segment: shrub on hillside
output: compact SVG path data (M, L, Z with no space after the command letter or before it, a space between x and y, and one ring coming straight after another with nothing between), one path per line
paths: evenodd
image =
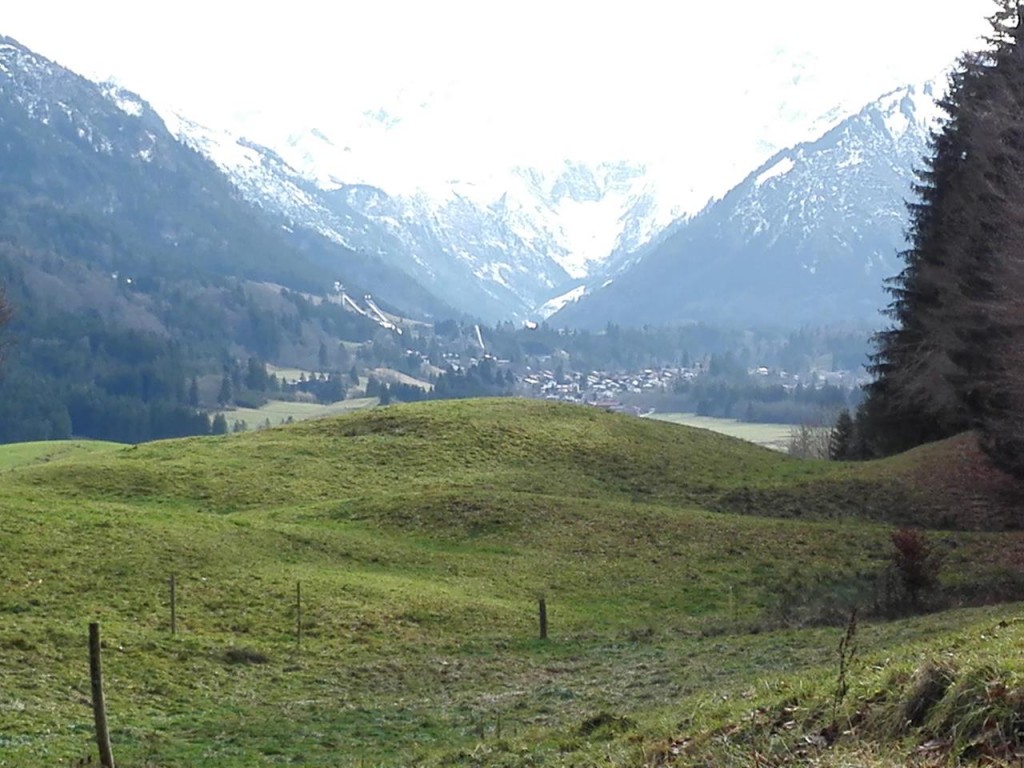
M909 598L912 609L920 610L922 594L938 587L941 561L924 532L914 528L902 528L890 534L893 550L891 554L892 562L901 586Z

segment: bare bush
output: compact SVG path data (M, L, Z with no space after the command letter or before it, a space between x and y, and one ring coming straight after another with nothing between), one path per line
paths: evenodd
M791 427L789 439L787 446L787 453L791 456L803 459L828 459L830 454L829 449L830 442L831 428L823 425L814 425L805 423Z

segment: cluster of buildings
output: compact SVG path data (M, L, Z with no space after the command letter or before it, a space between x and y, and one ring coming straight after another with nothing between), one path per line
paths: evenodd
M649 369L640 371L611 373L598 371L586 373L543 370L536 371L528 370L520 376L517 383L521 393L527 396L612 407L618 406L624 395L671 391L677 381L695 378L701 373L700 369L666 368Z
M694 380L709 373L706 366L698 364L694 367L665 367L613 373L599 371L582 373L557 369L527 370L517 378L518 392L525 396L596 405L614 409L621 409L623 400L635 395L672 393L679 382ZM844 389L857 389L868 380L865 371L815 371L799 374L762 367L747 370L748 376L766 386L780 386L789 391L802 386L819 388L827 385Z

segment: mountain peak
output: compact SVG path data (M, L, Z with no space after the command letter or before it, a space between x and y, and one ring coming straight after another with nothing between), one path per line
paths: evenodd
M866 106L865 110L879 115L893 140L898 140L909 131L918 133L931 131L943 117L944 113L937 102L943 90L937 78L922 83L904 86L884 95L874 102Z

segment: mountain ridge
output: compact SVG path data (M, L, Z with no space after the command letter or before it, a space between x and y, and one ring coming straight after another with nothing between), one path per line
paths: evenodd
M223 178L214 185L263 212L262 238L242 240L235 250L264 260L229 268L234 275L284 285L281 260L269 257L268 242L304 254L291 268L308 272L298 289L324 291L338 283L354 296L369 291L391 305L429 315L445 307L492 322L553 316L554 322L599 327L608 322L650 324L702 321L746 324L828 322L852 316L864 322L882 305L882 281L896 272L912 166L924 155L927 128L935 119L934 84L898 89L832 126L822 137L776 153L727 193L690 216L666 204L647 166L622 162L584 163L566 160L554 168L516 167L506 174L473 181L449 179L434 190L394 195L368 183L343 183L330 165L317 166L317 157L344 156L351 148L317 129L289 135L286 145L276 149L223 130L208 128L177 114L159 114L142 98L109 82L98 87L120 117L103 118L134 122L133 130L115 129L133 139L122 164L159 167L169 152L162 129L217 168ZM4 39L8 59L15 50L24 62L4 66L6 74L21 68L32 85L15 93L27 117L47 127L51 120L70 120L78 139L98 154L112 152L111 139L67 104L94 85L77 76L60 85L76 97L35 100L28 95L61 68ZM207 244L217 238L167 230L163 205L151 217L158 222L156 233L135 232L136 239L155 235L166 265L173 264L182 243ZM123 201L110 183L82 215L112 215L139 201ZM366 118L386 132L402 125L397 117L373 115ZM195 160L175 160L167 171L199 172ZM188 194L188 181L166 185ZM198 183L197 192L207 195L210 184Z
M778 151L725 195L633 257L636 264L554 314L553 322L599 327L608 322L642 324L678 323L698 320L744 324L871 322L885 303L883 281L900 270L899 252L905 247L906 200L911 196L914 170L928 151L928 133L940 116L934 100L941 89L934 80L893 90L828 130L821 138Z

